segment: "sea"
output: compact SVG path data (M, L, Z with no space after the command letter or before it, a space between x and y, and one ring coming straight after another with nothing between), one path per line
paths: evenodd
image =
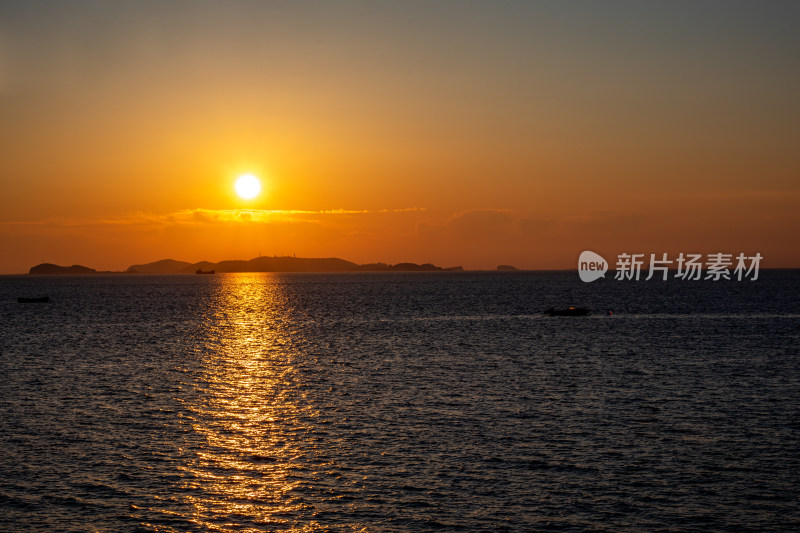
M756 280L579 280L577 272L482 272L164 275L0 276L0 532L190 532L633 531L800 531L800 270L762 270ZM544 308L590 307L589 317L546 316ZM16 298L46 296L49 303L18 303Z

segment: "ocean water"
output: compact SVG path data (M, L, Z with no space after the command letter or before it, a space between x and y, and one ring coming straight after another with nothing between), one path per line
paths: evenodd
M800 531L800 271L762 271L757 281L579 281L576 273L420 273L175 275L171 276L0 277L0 531L186 532L211 531ZM598 311L587 317L546 317L543 308L582 305ZM17 296L51 296L48 304L17 304Z

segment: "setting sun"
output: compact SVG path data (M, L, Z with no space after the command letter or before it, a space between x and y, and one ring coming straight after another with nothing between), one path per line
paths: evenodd
M237 194L244 199L251 199L258 195L261 190L261 184L257 177L250 174L246 174L239 177L236 182L235 187Z

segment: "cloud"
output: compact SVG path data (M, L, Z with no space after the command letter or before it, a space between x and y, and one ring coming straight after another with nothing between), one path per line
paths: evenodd
M174 257L192 260L217 260L255 256L262 252L313 257L337 256L358 262L433 262L444 265L462 265L468 268L491 268L502 263L527 268L572 268L579 252L590 249L608 258L620 252L664 252L729 250L761 253L789 265L792 256L784 249L797 224L788 215L775 219L736 218L734 209L723 218L701 210L690 210L685 217L666 213L613 210L561 213L550 216L492 208L481 208L455 212L428 212L420 208L387 209L267 210L219 210L198 208L159 214L141 212L117 217L79 218L58 218L0 223L0 248L16 248L25 252L0 258L0 272L21 272L44 259L61 264L83 263L96 268L126 268L130 263ZM787 220L785 233L771 231L774 220Z
M59 217L25 221L12 221L0 222L0 228L19 230L41 228L80 228L118 226L140 226L163 227L183 225L246 224L295 223L312 222L345 215L372 215L376 214L425 212L424 208L413 207L396 209L366 210L331 209L325 210L265 210L237 209L227 210L198 208L181 210L165 214L138 212L112 217L85 218L81 217Z
M669 221L660 215L611 211L594 211L581 214L550 217L516 213L508 209L475 209L459 212L437 222L429 219L418 223L416 228L419 239L429 246L445 246L455 250L469 250L472 254L496 257L504 255L538 257L548 249L550 253L567 254L590 246L637 245L648 242L649 237L657 235L663 238Z
M445 224L450 231L463 238L483 240L508 237L518 232L519 219L508 210L502 209L477 209L454 214Z

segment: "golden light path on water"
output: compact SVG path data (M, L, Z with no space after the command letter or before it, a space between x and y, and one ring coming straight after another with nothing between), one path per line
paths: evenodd
M799 273L769 271L760 284L640 285L585 285L571 273L469 273L138 275L0 279L0 531L194 532L517 531L800 531L797 499L800 339L797 326ZM569 320L540 314L551 301L591 298L595 290L599 301L626 312ZM17 305L12 297L37 293L46 287L53 300L46 306Z
M282 530L292 530L293 518L302 513L307 504L290 492L301 483L302 439L308 428L305 423L311 416L309 404L299 405L303 393L297 383L296 346L302 343L301 332L291 330L285 294L276 278L257 273L215 276L216 287L206 313L206 340L200 348L204 371L196 396L185 408L194 415L193 429L205 438L206 444L185 467L185 481L181 490L193 513L188 520L211 531L263 531L265 527L280 526ZM293 530L316 529L316 525L307 523Z

